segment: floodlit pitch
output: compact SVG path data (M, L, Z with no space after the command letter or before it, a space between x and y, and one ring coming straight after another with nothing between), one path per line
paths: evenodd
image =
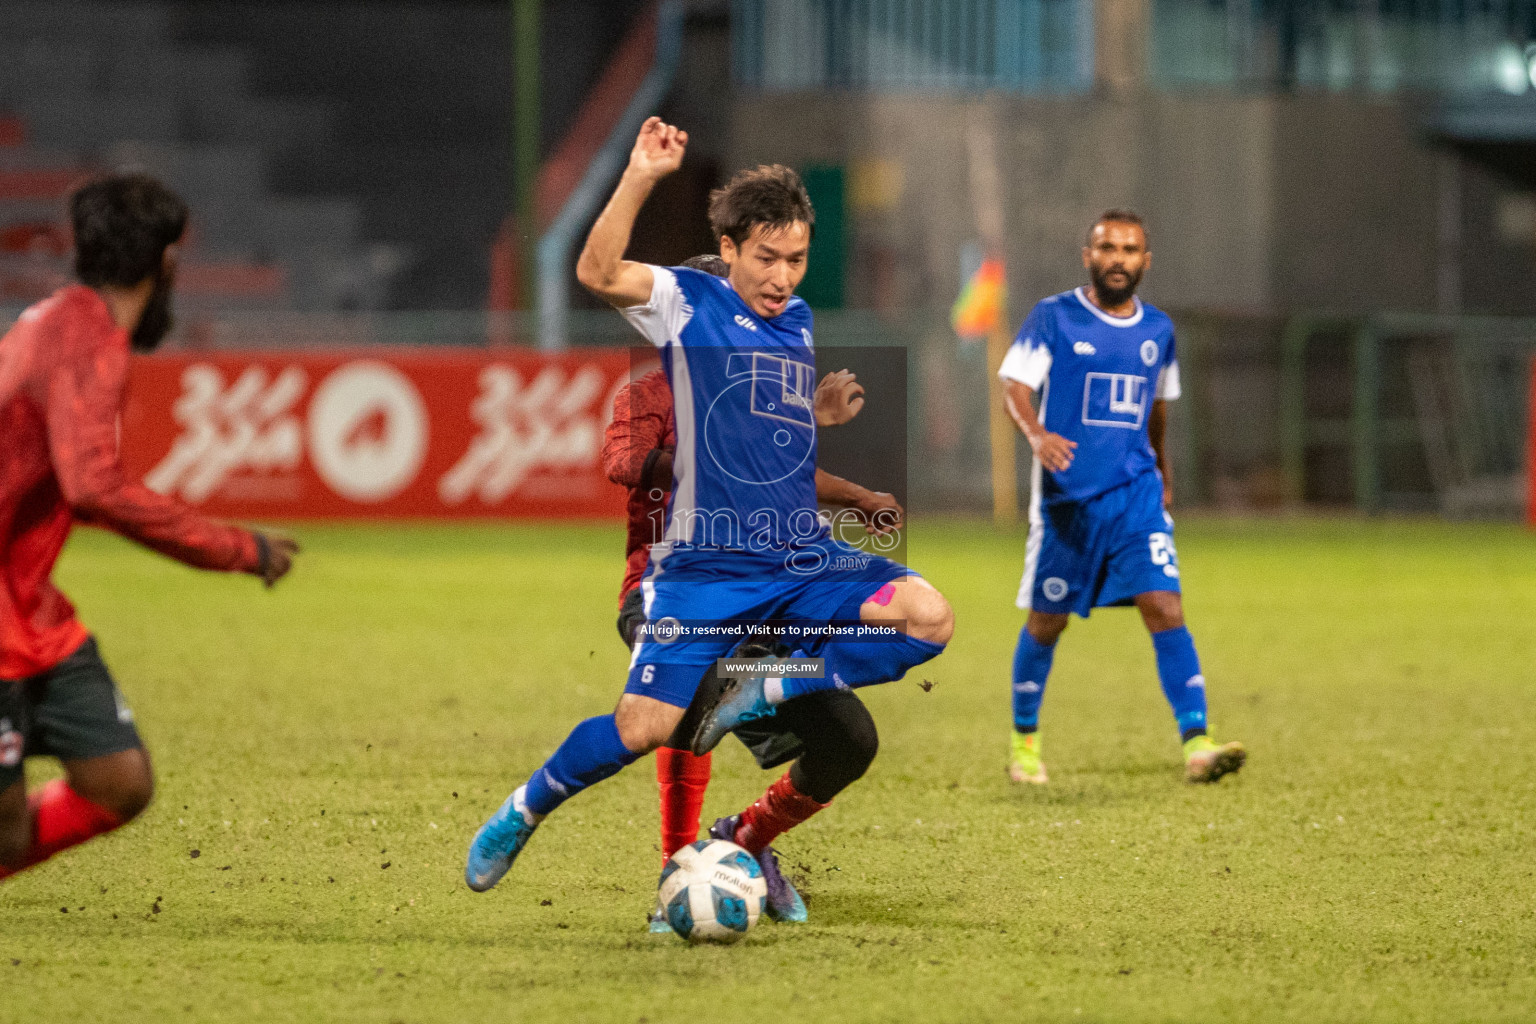
M161 791L136 826L60 856L0 889L0 976L7 980L0 1020L242 1020L713 1019L725 997L740 1020L1369 1020L1522 1019L1536 1000L1530 859L1536 798L1524 760L1536 737L1525 667L1536 662L1536 552L1517 528L1346 521L1187 518L1181 521L1181 559L1213 689L1212 721L1250 741L1252 769L1214 789L1187 787L1142 635L1112 610L1079 624L1047 694L1052 785L1023 791L1005 781L996 725L1007 706L1006 663L1019 615L1010 602L1024 539L971 525L918 520L909 544L952 599L964 631L943 658L870 699L883 747L866 780L784 842L785 867L804 879L809 925L761 924L737 947L699 949L644 930L656 887L656 799L649 771L634 772L580 797L495 893L476 897L461 886L462 846L485 804L547 755L573 716L608 710L626 655L611 626L622 537L610 528L301 528L308 564L267 602L88 530L73 539L59 576L99 635L156 755ZM742 749L725 746L705 810L706 821L759 791L763 778Z

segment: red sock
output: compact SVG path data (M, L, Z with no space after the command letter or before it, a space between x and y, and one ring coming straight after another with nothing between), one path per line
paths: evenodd
M123 822L115 813L80 796L61 778L46 784L28 797L28 807L33 822L32 840L21 866L13 869L0 868L0 879L42 862L60 851L118 827Z
M710 777L712 755L695 756L688 750L661 747L656 750L657 781L660 793L662 856L664 866L676 851L697 840L704 796Z
M828 805L819 803L796 789L787 771L783 776L769 787L765 794L746 809L740 816L734 841L755 856L772 843L777 836L806 820Z

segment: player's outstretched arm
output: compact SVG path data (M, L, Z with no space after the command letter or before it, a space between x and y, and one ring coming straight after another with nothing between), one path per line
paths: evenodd
M824 427L839 425L849 422L861 411L864 403L864 389L850 370L844 369L828 373L817 386L813 401L814 412L817 426Z
M125 478L117 453L117 422L125 383L126 355L115 359L63 358L48 384L47 424L52 463L63 494L77 518L112 530L179 561L200 568L254 574L270 585L290 570L297 545L289 538L268 536L207 519L181 503Z
M1004 380L1004 386L1007 411L1045 469L1054 472L1063 471L1071 465L1077 443L1057 434L1048 432L1040 422L1033 403L1034 390L1019 381Z
M613 195L593 226L577 264L577 276L582 285L613 306L623 308L645 304L650 300L654 277L648 265L623 259L636 217L657 182L681 165L687 142L687 133L662 121L659 117L651 117L642 125L625 171Z

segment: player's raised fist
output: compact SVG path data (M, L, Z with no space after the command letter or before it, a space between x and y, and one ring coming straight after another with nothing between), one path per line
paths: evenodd
M630 169L652 180L657 180L677 170L681 164L688 140L688 134L654 116L647 119L642 126L630 156L629 165Z

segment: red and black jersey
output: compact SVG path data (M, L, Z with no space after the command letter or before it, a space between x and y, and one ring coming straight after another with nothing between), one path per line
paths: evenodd
M601 454L605 475L612 481L630 489L627 507L626 571L620 593L620 602L640 582L647 566L650 545L660 539L664 527L666 503L671 484L670 475L649 472L655 461L654 452L675 446L676 441L672 394L664 371L658 368L625 385L615 396L613 418L607 428Z
M112 530L182 562L202 568L232 571L256 571L260 558L255 537L247 531L208 520L181 503L124 478L118 456L118 434L129 361L129 333L115 324L104 300L89 288L71 285L26 310L0 344L0 578L0 679L18 679L51 669L75 651L88 635L68 600L51 582L51 571L76 520Z

